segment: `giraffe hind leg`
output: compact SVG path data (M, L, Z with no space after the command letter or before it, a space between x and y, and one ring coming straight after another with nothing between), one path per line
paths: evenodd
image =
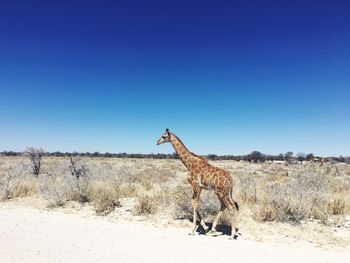
M220 219L222 214L226 208L226 206L225 206L223 201L219 199L220 201L221 206L220 210L216 216L213 223L212 228L210 232L211 235L216 235L220 234L220 233L216 231L216 228L218 223Z
M229 211L231 219L231 235L230 239L237 239L238 235L238 229L236 219L235 211L236 207L235 202L231 199L233 198L228 197L226 198L224 198L223 202Z

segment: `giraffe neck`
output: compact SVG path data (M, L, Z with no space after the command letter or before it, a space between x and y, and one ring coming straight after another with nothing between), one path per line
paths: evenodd
M204 160L204 158L200 156L196 155L188 150L187 148L177 136L173 134L171 134L171 142L176 152L180 159L187 168L190 169L191 165L189 165L193 162L198 161L198 159Z

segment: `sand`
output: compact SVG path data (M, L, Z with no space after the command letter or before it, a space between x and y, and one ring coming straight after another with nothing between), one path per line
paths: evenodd
M314 262L350 262L350 248L321 248L306 242L297 242L290 244L274 242L260 242L247 239L242 237L237 240L229 240L227 236L221 236L215 237L202 235L190 236L187 228L171 226L155 226L146 222L112 222L104 217L100 217L67 213L60 211L54 211L10 205L0 205L0 262L46 262L160 262L164 263L181 262Z

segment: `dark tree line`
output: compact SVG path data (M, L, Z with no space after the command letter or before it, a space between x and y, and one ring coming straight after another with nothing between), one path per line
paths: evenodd
M303 153L298 153L295 155L291 152L281 153L277 155L264 154L258 151L254 151L250 153L245 155L222 155L210 154L203 156L210 160L228 160L245 161L255 163L269 162L276 161L283 161L287 163L292 163L296 162L311 161L316 158L323 159L327 162L337 162L350 163L350 157L338 156L340 157L328 157L324 158L318 157L311 153L307 154ZM73 156L88 157L113 158L140 158L163 159L178 159L177 155L176 153L168 154L164 154L156 153L158 154L126 153L113 153L105 152L107 153L93 152L64 152L57 151L53 152L42 152L42 156L67 157ZM4 151L0 153L1 156L21 156L25 154L24 152Z
M112 158L142 158L163 159L177 159L177 157L176 153L170 154L161 154L159 153L155 154L127 153L108 153L110 152L102 153L96 151L94 152L64 152L56 151L54 152L45 152L42 154L43 156L64 157L78 156L83 157L91 157ZM0 152L0 156L22 156L26 154L26 152L5 151L1 151L3 152Z

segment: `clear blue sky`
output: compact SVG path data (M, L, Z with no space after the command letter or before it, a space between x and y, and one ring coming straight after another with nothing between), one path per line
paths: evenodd
M178 135L192 151L202 154L244 154L255 150L275 154L287 151L313 153L321 155L350 155L350 1L130 1L28 1L0 1L0 150L22 150L27 146L40 146L50 151L79 151L165 153L174 152L170 145L155 146L155 142L167 127Z

